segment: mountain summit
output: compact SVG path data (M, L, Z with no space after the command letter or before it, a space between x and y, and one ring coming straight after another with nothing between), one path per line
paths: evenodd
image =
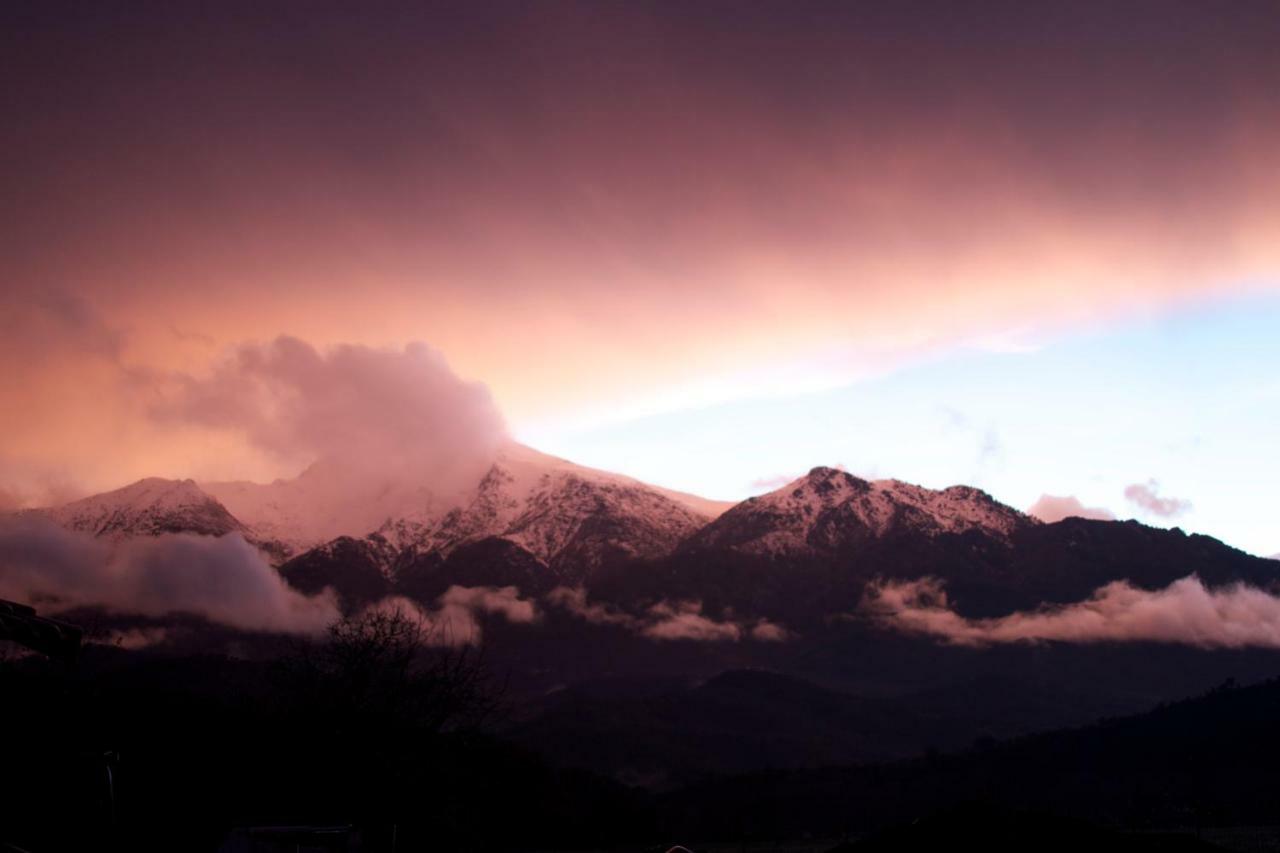
M342 536L302 554L282 567L285 576L304 589L319 588L323 581L343 590L343 576L355 573L364 578L354 596L366 596L385 579L389 589L413 576L421 584L424 575L457 577L483 583L518 583L525 587L581 582L606 563L660 558L668 555L728 505L654 487L628 477L585 467L512 443L505 446L476 486L458 505L437 516L388 516L378 528L361 536ZM439 566L448 559L448 569Z
M680 542L697 531L728 505L658 488L627 477L582 466L513 443L503 449L466 504L450 511L434 525L409 525L393 520L378 531L390 539L425 550L438 550L445 554L466 543L492 537L505 539L523 548L550 567L572 563L588 568L598 566L606 557L653 558L672 552Z
M32 511L44 515L63 527L111 540L183 532L219 536L234 532L247 533L246 528L220 503L191 480L173 480L154 477L143 479L122 488L92 496L50 509Z
M727 548L757 554L828 553L862 542L898 534L914 533L929 536L975 530L1002 541L1020 529L1039 523L1030 517L999 502L980 490L963 485L936 491L896 480L868 481L837 469L817 466L806 475L774 491L747 500L729 509L690 540L690 548Z

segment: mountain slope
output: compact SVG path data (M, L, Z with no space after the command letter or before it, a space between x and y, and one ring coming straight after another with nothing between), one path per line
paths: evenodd
M1109 825L1146 828L1251 826L1274 827L1280 817L1280 805L1272 782L1280 751L1275 722L1280 710L1280 680L1234 689L1227 684L1206 694L1136 715L999 743L984 742L956 755L937 755L880 766L809 769L714 780L675 793L681 810L712 838L740 827L742 802L769 802L773 807L752 814L764 837L796 837L803 832L839 834L851 825L863 829L914 821L935 809L971 807L977 801L1006 808L1039 809Z
M153 536L165 533L186 532L218 537L232 532L247 533L246 528L219 502L190 480L170 480L159 478L147 478L119 489L78 500L59 507L37 511L64 527L107 539L117 540L135 536Z
M467 488L441 491L436 484L408 478L375 482L330 463L317 462L296 478L263 484L242 481L210 482L201 484L261 539L281 542L291 554L299 554L340 537L365 537L375 532L399 548L448 551L464 543L490 536L506 536L548 563L573 540L579 519L616 507L618 516L644 516L643 530L596 534L596 538L611 538L642 556L665 550L672 536L683 537L731 505L654 487L627 477L578 465L510 441L502 446L489 463L477 468Z
M320 578L341 578L344 563L350 561L353 575L365 576L375 563L395 591L404 573L405 590L421 595L444 588L451 582L515 583L525 590L583 581L605 565L660 559L708 523L720 504L656 488L627 477L581 466L513 443L506 445L465 501L436 518L408 516L389 518L369 535L331 542L305 552L281 568L287 577L308 589ZM364 598L365 583L351 587L346 599Z
M746 553L772 555L834 553L893 534L918 534L929 536L977 531L998 539L1006 539L1015 531L1038 524L1034 519L999 503L982 491L961 485L937 491L894 480L867 481L839 470L820 467L779 489L747 500L727 511L688 541L689 548L728 548Z
M653 692L626 692L612 696L587 684L553 692L525 710L529 717L510 728L509 736L540 751L559 764L582 767L650 787L664 786L710 773L728 773L767 768L819 766L906 757L917 751L921 742L960 746L968 741L950 742L944 726L920 717L893 700L860 698L773 671L728 670L694 685L675 685Z
M297 477L265 484L243 481L202 483L202 487L221 501L262 540L279 543L281 552L294 555L341 537L362 537L394 520L419 527L434 523L463 499L463 495L442 493L430 483L404 478L385 482L355 473L335 463L322 461L312 465Z
M517 544L550 566L564 567L569 574L580 574L611 558L652 558L665 555L707 523L711 517L692 508L708 503L687 495L683 501L666 492L623 476L578 466L515 444L505 449L483 479L471 503L448 514L437 527L418 542L447 553L461 544L495 536Z

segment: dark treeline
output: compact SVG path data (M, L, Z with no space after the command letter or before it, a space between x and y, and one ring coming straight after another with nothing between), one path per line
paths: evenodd
M602 776L558 767L553 759L492 736L505 712L501 684L475 651L423 646L417 625L394 616L374 615L336 625L325 642L301 645L271 662L215 656L163 656L90 645L74 668L33 656L8 659L0 668L5 761L0 788L0 839L30 850L216 850L231 827L352 824L360 829L366 850L397 850L579 849L711 840L727 842L822 838L890 838L876 833L947 812L1041 814L1122 830L1280 823L1280 790L1272 783L1280 758L1280 680L1245 688L1227 687L1141 715L1070 730L884 764L708 777L673 791L653 792L625 787Z
M691 785L664 802L664 819L677 826L694 827L706 837L792 838L810 834L829 837L877 831L964 805L982 804L1019 813L1044 813L1133 832L1231 826L1274 826L1280 824L1280 788L1274 783L1280 760L1280 679L1239 688L1228 683L1204 695L1164 706L1145 714L1005 742L983 741L955 754L929 754L913 760L878 765L753 773Z
M352 824L360 830L366 850L388 849L394 831L398 849L484 849L555 845L598 846L620 826L639 828L636 796L620 785L572 771L554 769L539 757L491 738L485 729L502 711L501 689L475 651L421 646L418 624L398 616L377 614L336 624L326 642L304 645L270 663L217 656L161 657L90 645L73 667L31 656L8 660L0 671L5 760L0 789L0 839L36 853L52 850L216 850L231 827Z

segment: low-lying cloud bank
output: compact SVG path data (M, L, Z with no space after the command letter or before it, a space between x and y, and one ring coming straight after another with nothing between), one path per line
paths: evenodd
M182 533L107 543L80 532L68 530L39 515L21 515L0 519L0 597L36 605L51 615L79 607L99 607L116 613L154 617L196 615L215 623L247 631L317 635L343 617L330 590L309 597L291 588L261 554L239 534L211 537ZM387 598L368 608L390 612L398 610L422 622L424 642L437 645L476 645L482 640L482 618L493 615L515 624L534 623L541 615L535 602L521 598L517 587L451 587L428 607L400 596ZM126 648L141 648L163 642L167 633L162 627L116 632L105 641Z
M1280 598L1258 588L1237 584L1210 590L1194 574L1153 592L1139 589L1122 580L1102 586L1086 601L1014 613L993 619L968 619L952 610L942 583L933 578L904 582L883 582L869 587L861 605L862 612L882 624L901 631L932 636L957 645L980 646L1003 643L1055 641L1074 643L1121 642L1141 641L1185 644L1205 648L1233 648L1256 647L1280 648Z
M81 606L97 606L118 612L151 616L194 614L218 623L246 630L307 634L318 633L340 616L333 595L324 593L310 598L290 588L254 547L237 533L215 538L183 533L140 538L112 545L63 528L40 516L24 515L0 519L0 597L38 604L53 613Z
M637 616L603 603L590 601L585 590L580 587L558 587L546 596L546 602L591 624L618 626L650 639L662 641L681 640L704 642L737 642L745 637L764 642L782 642L791 639L791 633L783 626L763 618L746 621L729 618L718 620L704 614L702 602L688 600L672 602L664 600L652 605L641 615Z
M535 602L521 598L518 588L513 586L497 587L466 587L453 585L430 606L399 596L388 597L366 608L364 612L399 613L416 620L421 625L423 642L428 645L451 646L479 645L483 637L482 616L499 616L514 624L531 624L538 620L541 614Z

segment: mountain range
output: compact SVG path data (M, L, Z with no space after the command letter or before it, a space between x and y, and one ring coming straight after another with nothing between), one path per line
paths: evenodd
M1127 522L1070 518L1046 524L966 485L934 490L894 480L871 481L821 466L775 490L735 504L711 501L572 463L511 442L461 494L441 495L412 480L353 494L352 508L315 503L309 491L322 481L331 493L335 471L318 464L297 478L264 485L149 478L114 491L31 513L114 546L167 534L245 538L294 589L309 595L332 589L348 614L395 595L438 609L459 586L470 591L490 662L501 670L518 709L508 736L563 763L658 787L755 767L889 759L968 744L978 737L1020 735L1141 710L1209 688L1229 675L1247 683L1276 675L1280 655L1271 647L1214 647L1188 635L1187 642L1081 640L968 645L896 629L868 616L867 593L886 583L936 583L947 593L946 610L925 611L928 618L991 620L1085 602L1108 584L1158 594L1194 574L1210 596L1244 582L1259 596L1276 587L1278 565L1205 536ZM226 628L195 632L186 616L165 640L198 652ZM109 617L124 630L156 630L155 617L132 622L118 612ZM486 595L504 590L506 605L484 605ZM528 618L502 618L518 600ZM1194 601L1189 610L1216 612L1214 602ZM234 648L245 650L247 639L233 631Z
M1121 579L1152 590L1194 573L1211 586L1240 581L1267 587L1275 578L1274 562L1253 557L1210 538L1138 524L1070 518L1047 525L967 485L934 490L895 480L866 480L833 468L819 467L776 490L738 503L717 502L568 462L513 442L504 445L475 485L460 495L440 496L423 483L387 484L371 499L317 525L309 515L308 487L325 473L316 465L295 479L264 484L148 478L119 489L45 510L32 510L67 528L112 541L183 531L210 537L237 533L260 549L292 585L307 593L330 587L352 608L394 593L429 601L452 585L516 586L524 594L540 595L558 587L582 588L623 608L681 599L701 602L705 612L735 612L807 622L856 608L869 581L937 577L945 582L959 611L977 617L1083 598L1102 585Z

